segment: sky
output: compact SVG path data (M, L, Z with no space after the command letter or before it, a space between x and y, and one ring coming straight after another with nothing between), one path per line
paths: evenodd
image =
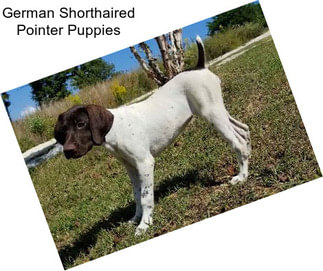
M31 99L31 89L28 84L23 86L16 88L7 92L10 95L8 100L12 103L9 107L9 111L12 121L16 120L35 110L37 106L35 102ZM129 48L126 48L109 55L107 55L102 57L106 62L115 64L115 71L121 71L125 72L133 70L139 67L139 65L137 61L131 53ZM196 35L199 35L203 40L207 35L207 22L211 22L213 18L209 18L202 21L183 27L183 40L187 39L191 41L195 40ZM154 55L159 55L159 52L157 44L154 39L146 41L150 47Z

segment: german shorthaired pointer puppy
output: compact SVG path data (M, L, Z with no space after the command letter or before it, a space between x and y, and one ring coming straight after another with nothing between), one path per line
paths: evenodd
M55 130L55 137L59 143L63 145L64 153L67 159L80 157L84 155L95 145L100 145L105 147L119 160L123 163L132 182L137 211L131 221L139 224L136 230L136 235L144 232L152 222L152 216L154 205L153 187L154 177L154 158L175 140L189 122L193 115L201 116L214 126L217 131L227 140L237 154L240 170L239 174L231 179L230 183L234 184L246 181L248 174L248 158L251 151L249 130L248 126L238 121L229 115L223 102L219 78L205 67L205 58L204 47L201 39L197 37L196 42L198 46L199 56L198 63L195 69L180 73L160 88L156 90L154 94L144 101L134 104L113 109L106 109L98 105L76 106L59 115Z

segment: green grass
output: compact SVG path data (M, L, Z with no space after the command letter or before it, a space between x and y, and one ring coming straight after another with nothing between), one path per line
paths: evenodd
M244 44L252 39L257 37L268 29L257 23L245 23L244 25L235 27L230 27L224 30L225 31L220 31L216 34L208 37L203 41L207 58L207 60L212 60L222 55L235 49ZM197 47L195 41L189 44L186 40L185 61L185 68L187 69L195 67L196 63Z
M317 178L321 174L273 42L269 39L260 43L241 56L219 67L210 67L222 80L224 98L228 111L236 118L250 125L253 152L250 162L250 177L245 184L233 186L226 184L237 171L237 162L234 154L223 140L208 123L198 118L194 119L175 143L165 151L156 159L155 180L155 200L154 223L145 234L139 237L134 236L135 226L124 222L134 214L135 209L130 182L122 165L102 148L96 147L89 154L78 160L67 160L61 155L32 170L31 175L56 245L65 268L69 268L151 238L215 215Z

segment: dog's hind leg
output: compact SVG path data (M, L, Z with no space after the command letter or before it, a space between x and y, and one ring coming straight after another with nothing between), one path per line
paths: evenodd
M235 119L227 112L228 117L230 121L233 126L234 130L239 134L239 136L243 137L243 139L247 142L248 154L249 158L251 154L251 143L249 127L245 124Z
M237 155L239 166L240 171L238 175L233 177L229 183L233 184L246 181L248 176L248 158L250 154L251 149L250 144L250 139L249 130L248 126L236 120L229 115L223 106L218 104L218 106L214 108L206 107L201 107L198 113L214 126L219 133L225 138Z
M228 117L223 119L213 118L212 117L211 122L223 137L228 141L232 148L237 154L239 165L240 170L238 175L233 177L229 183L234 184L246 181L248 176L248 158L250 154L251 150L250 143L250 137L249 130L245 124L243 128L232 122L233 118Z

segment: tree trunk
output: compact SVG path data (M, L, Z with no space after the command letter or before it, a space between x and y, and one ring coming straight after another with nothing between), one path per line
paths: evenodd
M159 48L164 68L164 73L159 67L157 58L153 56L151 51L148 45L143 42L139 44L140 48L142 49L145 54L145 60L138 52L133 45L129 48L143 69L148 75L151 78L160 86L161 86L171 79L177 74L183 71L184 65L184 52L182 44L182 31L183 30L179 29L174 31L167 34L162 35L155 38Z

